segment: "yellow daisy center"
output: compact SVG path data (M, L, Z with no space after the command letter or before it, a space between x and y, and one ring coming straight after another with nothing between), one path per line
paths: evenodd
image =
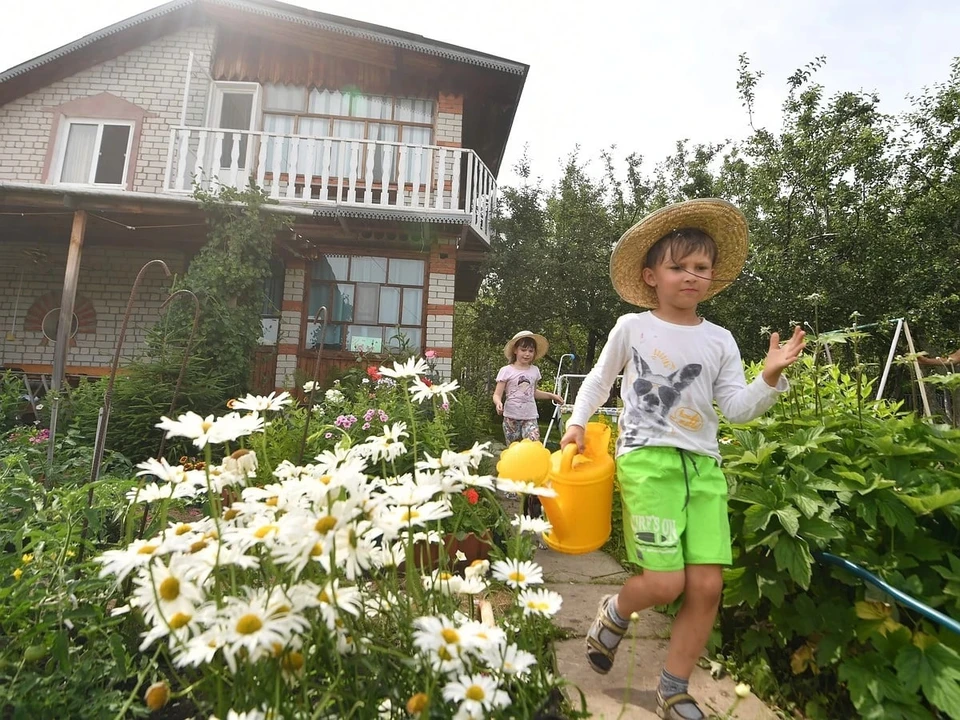
M263 526L259 528L254 532L254 536L258 539L264 539L268 535L273 532L277 532L279 528L276 525L270 524Z
M441 635L446 643L455 644L459 642L459 635L455 629L449 628L445 628L441 631Z
M147 544L141 547L137 552L139 554L152 554L156 551L157 547L156 545Z
M335 527L337 519L329 515L317 520L315 524L315 531L321 534L325 534L332 530Z
M317 557L321 556L324 552L324 548L322 544L318 542L314 544L314 545L310 552L311 557Z
M486 695L484 689L478 685L472 685L466 689L465 698L475 701L482 701Z
M239 511L231 508L226 511L223 516L224 520L229 521L235 518L239 515Z
M196 553L202 550L207 546L207 542L204 540L199 540L191 545L190 549L190 553Z
M249 613L242 616L237 620L236 627L236 631L241 634L247 635L252 634L260 630L263 626L261 619L255 614Z
M265 500L265 505L272 507L276 507L278 504L278 498L276 497L270 497Z
M175 531L175 535L180 536L189 532L193 529L189 524L181 524L176 527Z
M512 572L508 576L510 580L520 583L525 582L526 578L525 574L517 570Z
M299 651L292 651L283 656L281 663L281 667L285 670L291 672L299 671L304 666L304 656Z
M158 590L160 596L163 600L172 601L176 599L180 593L180 583L178 579L174 577L167 577L162 581Z
M213 421L206 421L206 420L201 423L201 428L203 433L207 433L213 425Z
M326 590L321 590L317 597L318 600L323 603L328 604L332 601Z
M426 708L429 702L429 697L426 693L417 693L410 697L406 705L406 709L409 714L414 715L422 713Z
M178 612L172 616L169 622L170 627L175 630L179 629L187 625L192 618L192 616L182 612Z

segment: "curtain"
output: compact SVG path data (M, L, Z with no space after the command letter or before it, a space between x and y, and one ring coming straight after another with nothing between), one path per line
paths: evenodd
M85 183L89 182L95 150L98 126L93 124L70 123L60 178L60 182L67 183Z

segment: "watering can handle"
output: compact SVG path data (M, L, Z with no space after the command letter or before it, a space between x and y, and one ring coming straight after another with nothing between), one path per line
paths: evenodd
M573 460L577 453L578 448L576 442L571 442L562 449L560 464L560 468L561 472L566 473L571 471Z

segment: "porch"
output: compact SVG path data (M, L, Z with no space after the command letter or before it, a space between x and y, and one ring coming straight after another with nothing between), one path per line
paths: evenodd
M171 128L162 192L177 194L191 194L195 182L207 190L217 182L240 189L255 184L280 203L314 208L318 216L346 210L371 219L404 219L465 224L488 244L497 188L495 177L474 150L457 147L412 144L379 140L308 136L180 125Z

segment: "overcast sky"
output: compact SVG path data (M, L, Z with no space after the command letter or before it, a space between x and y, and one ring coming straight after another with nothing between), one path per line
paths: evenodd
M887 113L906 108L906 95L947 78L953 55L960 55L956 34L960 24L960 3L955 0L808 0L787 3L756 0L688 0L684 2L549 0L364 0L347 3L324 0L298 0L305 7L388 26L527 63L531 67L510 140L501 181L514 179L511 168L528 145L534 172L549 182L557 178L561 160L578 144L584 157L596 158L601 149L616 144L620 157L636 150L652 163L669 153L677 139L708 142L743 138L749 129L736 92L738 54L748 52L754 68L766 73L758 90L759 123L776 129L788 75L818 55L827 55L827 66L817 75L828 91L857 90L877 91ZM93 31L160 4L154 0L103 1L99 0L4 0L0 30L0 69L13 66Z

